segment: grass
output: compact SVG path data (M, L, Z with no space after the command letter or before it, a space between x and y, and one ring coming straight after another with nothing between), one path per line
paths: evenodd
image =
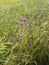
M0 65L48 65L49 63L49 5L48 1L44 0L39 0L41 1L37 0L17 0L19 1L15 0L4 0L6 1L0 0ZM25 18L28 20L24 23L22 24L24 25L19 25L21 19L22 19Z

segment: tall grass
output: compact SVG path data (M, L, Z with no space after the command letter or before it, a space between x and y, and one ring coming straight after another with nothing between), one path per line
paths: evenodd
M10 1L6 0L4 1L0 1L1 2L0 5L0 65L48 65L49 63L49 4L48 0L47 1L45 0L21 0L18 1L16 0L17 1L13 0ZM25 17L25 21L24 23L24 19Z

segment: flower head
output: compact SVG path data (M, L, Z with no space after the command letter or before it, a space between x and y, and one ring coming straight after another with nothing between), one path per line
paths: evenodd
M21 19L20 20L19 25L23 25L26 21L27 23L27 18L23 18Z
M23 18L19 21L26 22L27 20L27 18Z

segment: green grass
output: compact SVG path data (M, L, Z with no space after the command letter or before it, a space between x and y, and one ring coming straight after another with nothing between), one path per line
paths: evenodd
M49 63L49 5L48 1L44 0L17 0L19 1L15 0L4 0L6 1L1 0L0 3L0 65L48 65ZM19 25L20 21L21 18L25 18L23 17L27 18L27 22L25 24L21 25ZM20 38L18 38L18 36L21 32L22 33L22 37Z

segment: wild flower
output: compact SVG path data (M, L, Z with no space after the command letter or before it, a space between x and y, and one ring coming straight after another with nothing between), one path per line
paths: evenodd
M21 19L20 20L19 25L23 25L26 21L27 23L27 18L23 18Z
M27 18L22 18L20 21L26 22L27 20Z

